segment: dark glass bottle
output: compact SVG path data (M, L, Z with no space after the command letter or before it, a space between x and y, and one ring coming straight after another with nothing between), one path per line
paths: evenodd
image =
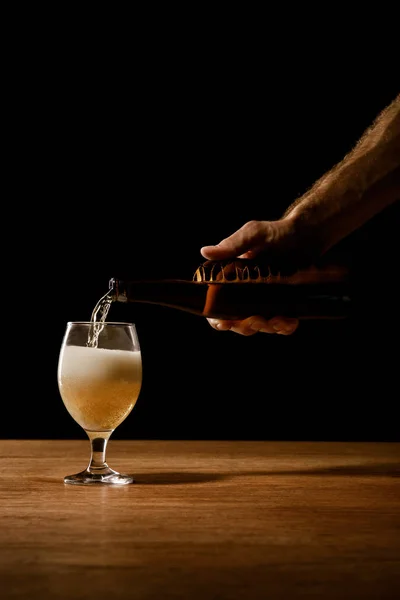
M130 281L111 278L109 296L111 301L148 303L173 308L208 318L231 319L243 319L253 315L259 315L269 318L279 315L304 319L337 319L349 317L351 307L351 299L350 280L347 272L338 266L327 266L323 268L311 267L286 276L271 273L268 268L263 270L253 261L238 259L232 261L218 262L208 261L199 266L191 280L173 279L159 279Z

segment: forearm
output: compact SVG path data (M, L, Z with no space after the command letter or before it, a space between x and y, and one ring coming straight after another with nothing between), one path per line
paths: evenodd
M337 165L314 184L310 190L290 206L283 216L292 220L297 227L306 231L313 230L318 237L318 244L322 253L327 250L389 205L400 199L400 94L378 117L372 125L364 134L353 150Z

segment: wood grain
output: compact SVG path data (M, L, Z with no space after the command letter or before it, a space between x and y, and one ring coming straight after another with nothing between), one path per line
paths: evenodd
M1 466L0 491L0 599L131 599L240 600L316 598L331 599L398 599L400 595L400 443L158 441L110 441L108 450L108 464L114 469L135 474L135 484L122 487L98 487L68 486L63 483L64 475L80 471L88 465L89 441L0 440Z

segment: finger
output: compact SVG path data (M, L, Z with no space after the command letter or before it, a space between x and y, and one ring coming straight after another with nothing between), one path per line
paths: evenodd
M254 316L241 320L231 320L207 319L211 326L218 331L231 331L246 336L251 336L258 332L263 333L285 335L290 335L295 332L299 325L299 320L294 318L282 317L274 317L273 319L267 320L259 316Z
M282 317L275 317L267 322L267 333L270 333L271 327L274 333L281 335L290 335L294 333L297 329L299 325L299 320L294 318ZM264 329L260 327L260 331L264 332Z
M211 318L207 318L207 320L211 326L215 329L219 331L226 331L231 329L232 325L233 322L228 320L222 320Z
M245 336L249 336L259 332L274 334L277 333L273 326L273 323L265 319L260 316L252 316L248 318L240 321L232 321L230 330Z
M254 335L258 331L253 329L252 329L248 322L250 320L241 320L237 321L231 320L207 319L213 328L219 331L231 331L241 335L246 336Z
M214 246L205 246L200 249L201 254L208 260L221 260L234 257L253 258L262 248L262 242L265 238L261 223L256 221L252 221L247 223L230 236L224 239Z
M247 336L253 335L258 332L264 333L286 335L290 335L297 329L299 322L297 319L284 317L275 317L272 319L268 320L260 316L252 316L248 318L238 321L233 321L225 322L225 328L229 322L231 331Z
M212 246L203 246L200 250L201 255L208 260L222 260L228 258L233 258L237 256L234 250L233 250L228 247L221 246L222 242L218 245Z

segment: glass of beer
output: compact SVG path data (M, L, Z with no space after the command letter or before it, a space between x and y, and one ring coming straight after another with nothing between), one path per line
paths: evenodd
M91 447L90 459L87 468L81 472L66 476L63 481L68 484L108 484L121 485L133 483L133 478L111 469L106 462L106 449L109 438L118 425L125 420L135 405L140 393L142 382L142 365L141 352L136 328L133 323L115 322L68 322L63 338L59 357L57 377L59 390L63 403L74 420L81 426L88 436Z

